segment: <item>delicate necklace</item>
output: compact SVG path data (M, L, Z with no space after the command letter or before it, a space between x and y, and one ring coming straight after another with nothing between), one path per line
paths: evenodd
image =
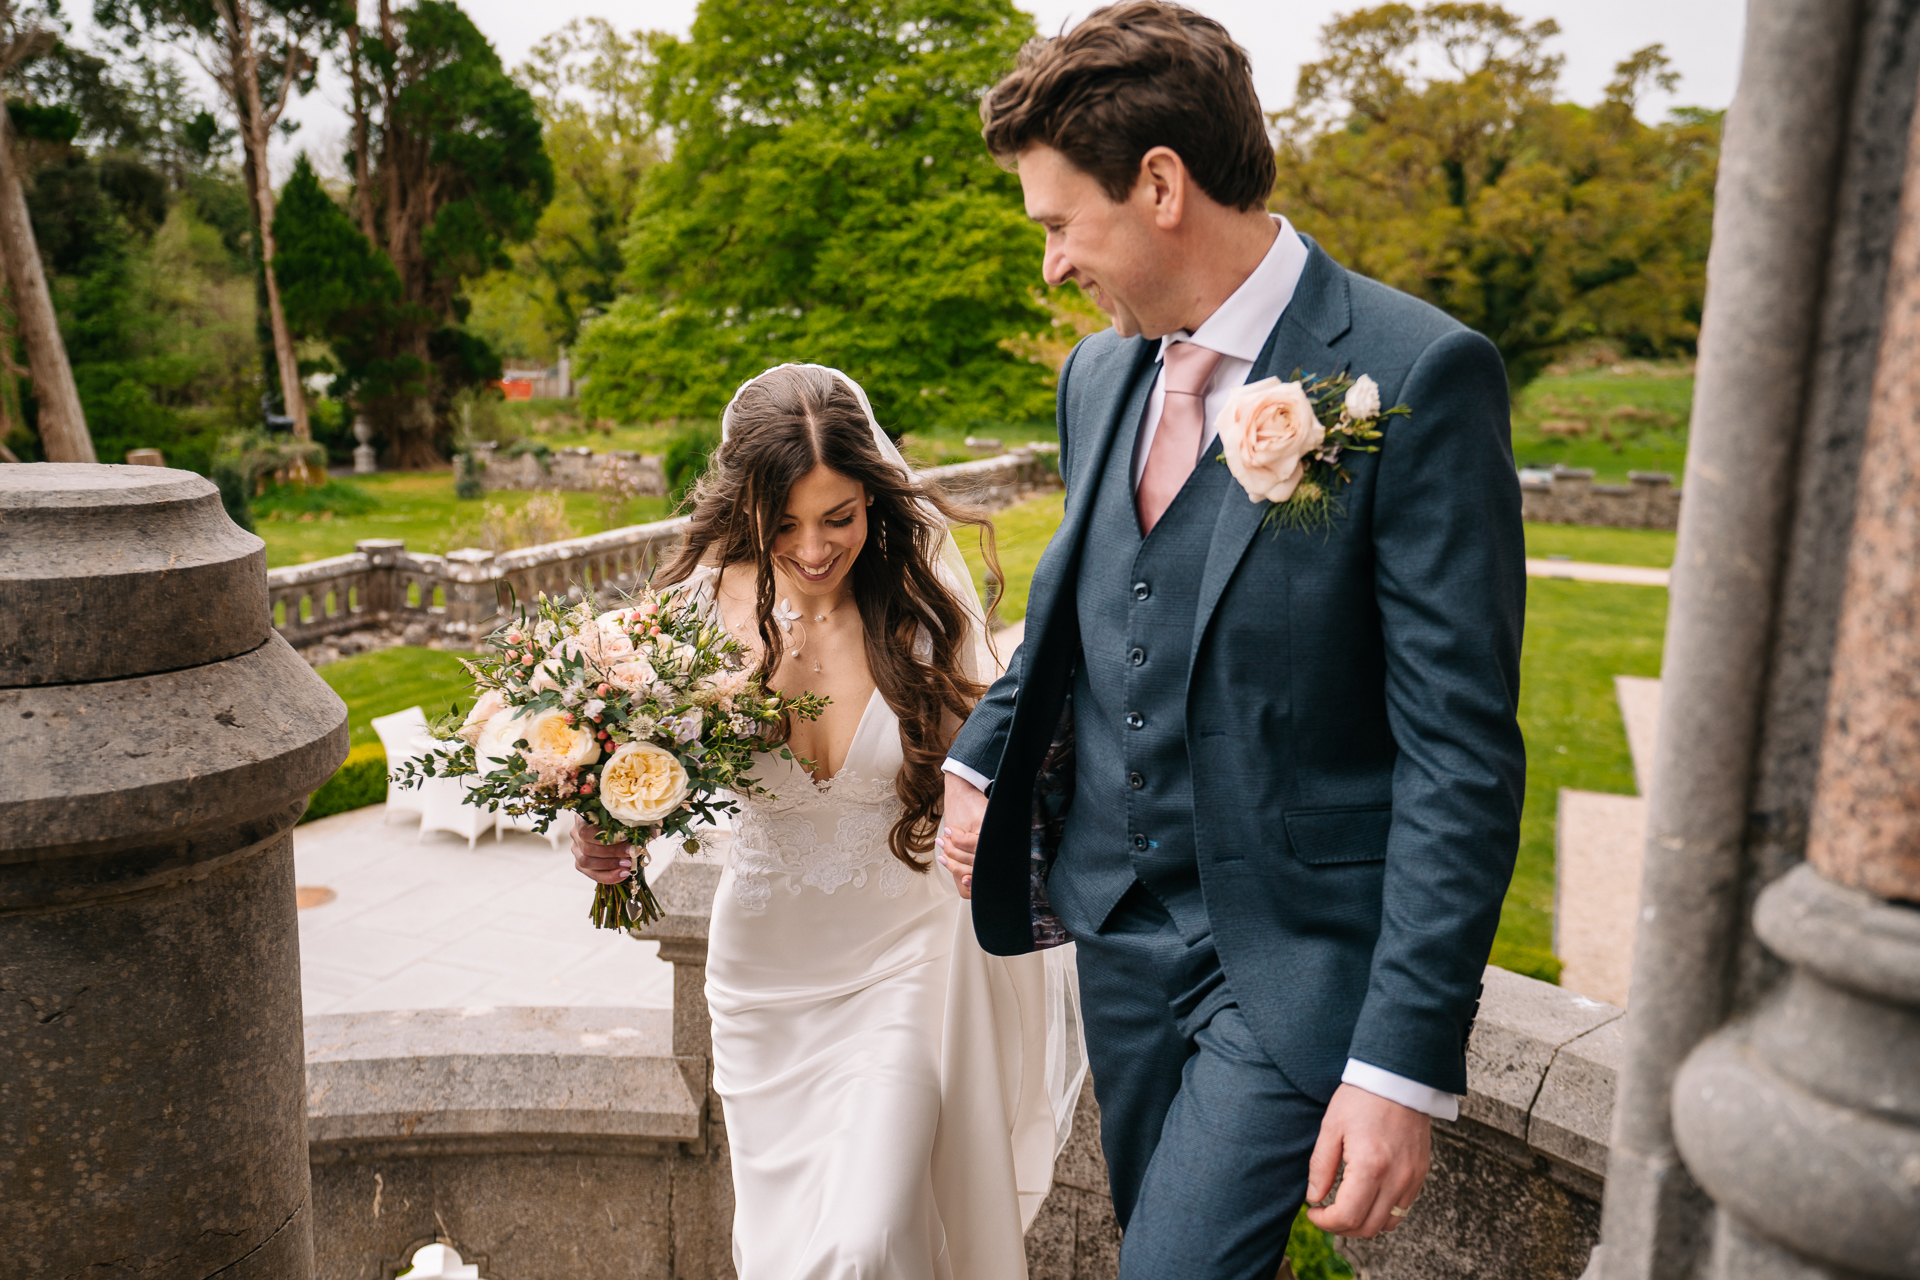
M800 625L797 633L795 628L801 621L803 614L792 607L790 598L782 598L773 611L774 619L780 628L787 644L792 646L787 650L791 657L799 659L809 638L805 625ZM813 622L823 622L838 609L837 605L833 608L813 615ZM822 669L817 657L812 664L812 671L819 674ZM735 628L744 635L748 633L748 625L743 622Z

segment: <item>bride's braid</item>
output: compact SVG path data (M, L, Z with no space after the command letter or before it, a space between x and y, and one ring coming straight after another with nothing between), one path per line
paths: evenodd
M760 676L769 682L786 654L776 638L771 547L792 486L821 464L862 484L871 498L867 540L852 568L849 583L864 625L866 657L877 688L898 719L904 763L895 781L905 812L889 834L890 849L904 864L924 872L938 825L944 788L941 768L948 746L944 717L965 718L985 689L966 674L971 613L934 571L950 524L980 527L986 560L995 580L1001 578L991 524L983 513L921 486L879 453L856 395L841 379L818 367L785 366L771 370L744 387L732 406L727 439L693 492L691 524L685 540L658 579L663 586L686 580L701 563L755 565L757 630L764 648Z

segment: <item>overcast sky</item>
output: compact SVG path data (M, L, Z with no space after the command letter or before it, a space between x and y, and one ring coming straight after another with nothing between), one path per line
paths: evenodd
M1653 119L1675 104L1723 108L1730 103L1735 88L1745 12L1744 0L1501 0L1507 8L1531 20L1554 18L1562 32L1550 47L1565 57L1560 87L1564 96L1580 103L1598 101L1616 63L1647 44L1662 43L1682 78L1676 94L1645 101L1642 116ZM1261 103L1271 111L1291 102L1298 66L1317 57L1319 28L1329 20L1362 4L1332 0L1187 0L1195 8L1219 20L1252 55ZM658 29L685 35L695 12L696 0L460 0L510 68L523 61L534 42L574 17L602 16L623 30ZM336 171L345 133L343 92L331 78L316 93L288 109L303 125L273 167L283 173L297 150L307 149L324 170ZM1099 4L1025 0L1044 34L1055 34Z

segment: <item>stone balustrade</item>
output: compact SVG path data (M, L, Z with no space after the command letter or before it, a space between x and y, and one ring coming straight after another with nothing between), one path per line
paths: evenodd
M666 916L642 932L675 967L673 1011L606 1009L427 1010L318 1016L307 1020L310 1149L315 1203L316 1276L324 1280L385 1280L424 1243L449 1242L483 1277L533 1275L689 1280L730 1277L731 1186L726 1132L711 1084L711 1028L704 997L708 915L726 851L721 847L699 857L674 857L653 880ZM1575 1280L1585 1268L1598 1231L1622 1010L1491 967L1469 1050L1469 1091L1458 1123L1436 1125L1433 1170L1413 1217L1389 1238L1344 1246L1362 1280ZM1031 1280L1113 1280L1121 1237L1109 1199L1092 1089L1081 1097L1072 1137L1056 1164L1055 1185L1026 1237Z
M1523 471L1521 477L1523 519L1527 521L1630 528L1677 529L1681 496L1668 472L1630 472L1628 486L1593 484L1594 471L1557 466L1547 475Z
M400 540L375 539L358 542L354 553L268 571L269 606L276 631L298 648L350 631L404 627L425 621L434 635L456 645L471 646L493 630L516 606L530 603L540 595L577 598L588 592L603 598L642 587L685 532L686 516L496 554L469 548L436 555L409 552ZM1033 446L994 457L920 472L920 480L954 497L992 509L1060 484L1051 446Z

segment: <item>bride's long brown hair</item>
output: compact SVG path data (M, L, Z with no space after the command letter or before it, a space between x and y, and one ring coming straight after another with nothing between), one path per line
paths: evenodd
M864 626L866 656L876 687L899 720L904 763L895 780L905 811L888 836L892 854L917 871L925 871L941 812L944 783L940 769L948 745L942 723L946 712L964 720L985 688L967 677L963 657L969 638L969 611L933 571L950 524L978 526L990 572L1001 581L991 524L984 514L920 485L880 454L859 401L847 383L821 367L784 366L764 373L741 391L732 406L728 435L692 495L691 526L676 555L660 574L663 586L686 580L702 562L757 567L756 622L763 649L760 678L769 683L785 654L775 638L772 548L793 485L820 465L860 483L870 497L867 538L851 569L849 584ZM925 657L923 634L932 641Z

